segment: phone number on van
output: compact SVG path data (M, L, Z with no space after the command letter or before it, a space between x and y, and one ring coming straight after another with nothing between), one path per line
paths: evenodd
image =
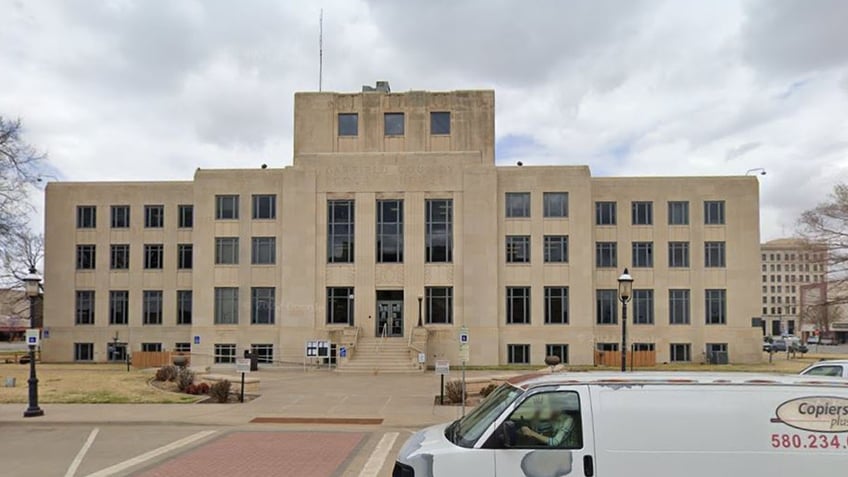
M776 448L809 449L848 449L848 436L829 435L821 434L808 434L804 436L797 434L771 434L771 447Z

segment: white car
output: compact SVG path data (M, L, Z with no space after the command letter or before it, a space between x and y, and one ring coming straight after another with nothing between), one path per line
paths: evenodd
M848 379L848 360L825 360L814 364L801 371L800 375L811 376L839 377Z

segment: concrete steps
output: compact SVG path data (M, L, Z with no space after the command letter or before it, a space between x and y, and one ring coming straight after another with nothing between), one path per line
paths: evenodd
M378 374L383 373L389 374L394 373L418 373L422 371L417 364L412 361L406 338L387 338L383 341L376 338L360 338L351 359L346 363L338 365L336 372L343 373Z

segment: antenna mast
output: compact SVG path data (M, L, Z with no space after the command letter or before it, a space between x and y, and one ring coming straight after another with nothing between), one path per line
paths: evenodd
M323 63L323 10L321 8L319 18L319 87L318 89L320 93L322 90Z

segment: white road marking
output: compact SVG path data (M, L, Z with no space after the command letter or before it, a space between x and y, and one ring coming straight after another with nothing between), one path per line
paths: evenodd
M65 474L65 477L73 477L78 469L87 452L90 448L99 432L99 428L94 428L89 435L87 439L78 453L75 457Z
M399 434L398 432L391 432L383 435L360 473L360 477L376 477L383 466L388 455L393 445Z
M135 457L88 475L87 477L106 477L111 476L137 465L171 451L187 445L216 433L217 431L214 430L210 431L204 431L193 434L189 436Z

